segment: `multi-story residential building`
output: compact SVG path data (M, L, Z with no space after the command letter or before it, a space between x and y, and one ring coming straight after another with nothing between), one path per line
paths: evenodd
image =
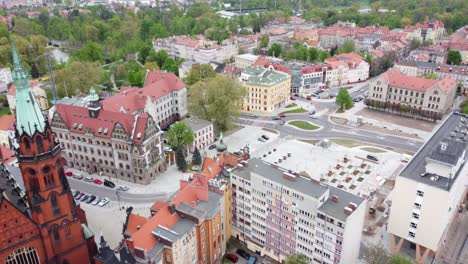
M256 62L259 57L259 56L251 54L242 54L234 57L234 63L235 67L237 67L243 69L249 66L251 66Z
M248 111L270 113L281 107L286 106L290 99L290 89L291 77L284 73L277 71L271 66L267 68L249 66L243 70L241 75L240 80L246 87L247 91L247 96L243 103L242 109Z
M459 29L451 35L449 43L449 49L451 49L459 51L462 57L462 64L468 64L468 25L465 25L465 26Z
M171 37L163 39L153 39L153 46L156 51L162 50L166 50L171 57L182 58L203 64L207 64L211 62L224 63L232 59L236 55L238 54L238 44L236 40L231 38L224 40L220 45L215 41L211 41L200 35L195 40L189 37L183 36Z
M183 121L190 127L191 127L194 134L194 140L192 145L190 149L192 151L196 148L202 150L206 147L214 142L214 132L213 123L204 119L193 116L189 118L187 118Z
M291 60L293 61L275 62L271 64L275 70L281 71L291 75L291 93L295 94L296 93L304 94L305 93L310 93L318 89L321 89L325 87L325 77L328 69L328 65L321 63L310 63L299 61Z
M299 253L304 254L310 263L356 263L359 253L361 233L363 227L367 200L346 192L300 176L296 173L278 167L256 158L247 161L242 161L231 173L232 197L232 236L246 243L248 248L262 255L266 255L280 262L292 254Z
M456 65L440 64L428 62L416 61L400 61L395 64L395 67L401 71L402 73L406 75L418 77L434 73L438 79L442 79L446 77L449 77L455 80L459 83L463 85L468 79L468 66L460 65Z
M412 60L418 61L431 62L435 63L442 64L446 63L447 49L447 47L442 45L437 44L430 46L424 47L414 50L411 51L407 59Z
M7 148L11 149L12 147L12 139L14 139L15 135L15 129L14 125L15 121L15 116L13 115L4 115L0 117L0 144Z
M42 111L49 109L49 106L46 93L44 89L40 88L37 81L31 81L30 84L31 85L33 94L39 106ZM11 84L8 90L6 95L9 106L12 113L15 113L16 109L16 86L15 84Z
M147 112L156 122L163 129L176 121L184 119L187 114L187 91L185 83L172 73L158 70L153 72L147 71L145 82L143 88L129 87L131 88L121 88L120 93L107 98L102 101L103 109L109 111L136 114L142 112Z
M67 166L91 173L97 173L141 184L148 184L164 171L166 167L161 147L161 137L162 133L152 117L147 113L132 114L109 111L101 108L97 94L91 88L88 107L58 104L50 125L60 141L63 154L67 161Z
M440 21L436 20L437 21L426 21L422 23L418 23L415 25L411 25L405 26L404 31L408 33L408 40L416 39L422 42L425 41L431 41L434 43L439 40L444 36L445 32L445 28L444 24Z
M238 156L227 155L221 154L216 160L205 158L202 172L194 174L192 179L188 181L182 180L180 184L180 190L167 200L157 200L151 208L151 217L148 219L138 215L130 213L127 217L124 227L124 236L126 246L137 261L148 263L172 263L176 264L197 263L221 263L226 247L226 242L230 235L231 212L225 208L231 191L228 180L224 175L229 175L222 167L227 164L236 165Z
M411 244L413 249L415 248L415 259L418 264L426 263L426 258L439 250L446 240L450 239L447 235L448 227L457 216L459 208L464 201L467 193L468 177L468 167L467 163L468 155L467 131L468 115L461 114L456 112L450 114L413 157L396 179L392 197L392 206L388 223L388 232L392 234L391 243L393 253L397 254L401 248Z
M355 83L367 80L369 77L369 64L365 61L363 57L353 53L343 53L327 59L326 58L325 62L328 66L326 74L326 83L327 87L332 87L341 86L353 83Z
M449 77L439 80L434 80L404 75L397 68L392 68L371 81L369 85L369 96L365 101L368 106L382 109L399 111L412 115L423 115L423 113L432 114L431 118L439 119L452 108L456 91L456 81Z
M1 68L0 71L0 82L2 82L8 85L9 84L13 82L11 70L10 68Z

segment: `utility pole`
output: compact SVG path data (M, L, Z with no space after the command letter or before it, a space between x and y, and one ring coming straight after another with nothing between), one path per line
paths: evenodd
M48 52L45 53L45 54L47 65L48 70L51 84L53 93L53 98L52 103L54 106L57 102L58 98L57 99L57 94L55 82L53 75L52 68L50 60L50 57Z

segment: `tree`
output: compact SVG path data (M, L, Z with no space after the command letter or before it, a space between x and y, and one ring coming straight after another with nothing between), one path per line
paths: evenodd
M167 51L163 50L159 50L161 51L156 52L155 56L155 60L157 64L158 64L160 68L162 68L165 62L169 57Z
M349 39L345 41L341 47L337 50L336 54L347 53L353 53L355 50L355 44L354 40L350 39Z
M246 92L245 87L236 80L223 76L217 75L213 78L209 78L204 81L196 82L190 89L190 95L188 98L188 103L190 112L205 119L213 122L216 128L220 131L225 131L231 128L231 122L232 116L238 116Z
M438 78L436 73L428 73L422 76L424 77L422 78L435 80Z
M135 86L142 87L144 82L145 74L141 69L137 69L139 70L132 70L128 71L127 80L131 85Z
M278 43L273 43L268 51L270 56L279 57L281 54L282 50L282 46Z
M177 148L176 151L176 164L179 170L183 171L185 172L188 166L187 165L183 151L183 149L181 148Z
M269 42L269 36L265 34L263 35L262 36L260 42L260 48L266 48L268 46Z
M187 75L185 76L184 81L188 86L190 86L196 83L201 80L204 80L208 78L212 78L216 76L216 73L210 65L206 64L200 64L202 65L197 65L192 67Z
M173 72L174 74L178 75L178 66L175 60L171 58L167 58L164 63L162 67L160 68L163 70L165 70L169 72Z
M59 97L72 96L80 93L84 94L88 93L90 87L96 84L100 80L101 76L101 70L96 63L75 61L69 63L62 69L54 71L54 75L56 83L58 87L58 93Z
M146 73L147 70L152 71L158 70L160 69L156 62L147 62L143 65L143 69Z
M336 98L336 104L340 106L342 110L345 110L351 108L353 104L352 99L353 98L349 95L348 90L344 89L340 89Z
M0 23L0 38L4 38L2 37L8 38L9 34L8 28L6 24L2 23Z
M183 121L179 121L170 126L170 128L165 134L166 139L168 140L168 144L174 149L178 149L179 148L183 150L189 145L193 143L194 138L193 134L193 130L184 122Z
M390 264L412 264L412 261L409 259L400 255L393 255L390 259Z
M382 246L374 246L367 249L364 255L364 259L365 263L370 264L386 264L388 263L390 259L388 254Z
M299 254L294 254L290 255L284 260L283 264L306 264L308 263L307 258L305 255L298 253Z
M192 164L195 165L200 165L202 164L202 160L201 155L197 147L196 146L192 157Z
M413 50L419 48L421 46L421 42L418 39L414 38L411 41L410 46L410 50Z
M88 41L79 52L79 56L80 60L84 61L95 62L102 62L103 60L103 51L102 46L97 43L92 41Z
M31 66L31 74L32 78L38 78L40 76L38 68L34 62Z
M460 52L456 50L449 50L447 59L447 63L453 65L460 65L462 61L462 58Z

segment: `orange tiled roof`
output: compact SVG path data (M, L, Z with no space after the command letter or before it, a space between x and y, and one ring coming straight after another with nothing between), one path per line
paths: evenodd
M386 80L391 86L401 88L423 92L433 87L437 86L446 92L456 88L456 81L449 77L447 77L441 80L434 80L416 77L404 75L396 68L393 68L382 74L382 78Z
M15 116L13 115L4 115L0 117L0 129L1 131L10 130L14 130Z

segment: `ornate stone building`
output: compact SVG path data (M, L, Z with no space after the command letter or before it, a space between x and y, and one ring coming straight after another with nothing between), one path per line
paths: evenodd
M64 172L64 161L60 153L60 146L47 121L44 117L32 92L28 73L23 69L15 47L12 42L14 72L13 79L17 88L16 104L17 108L15 139L19 145L15 150L22 176L22 183L16 181L2 164L0 164L0 263L13 264L38 264L43 263L66 264L77 264L94 263L93 257L97 251L93 235L86 226L86 216L74 200Z
M88 107L58 104L52 119L51 126L59 139L69 166L87 172L100 174L142 184L148 184L166 169L161 146L161 137L162 133L152 117L147 113L134 114L109 111L102 109L98 96L95 91L91 88Z

